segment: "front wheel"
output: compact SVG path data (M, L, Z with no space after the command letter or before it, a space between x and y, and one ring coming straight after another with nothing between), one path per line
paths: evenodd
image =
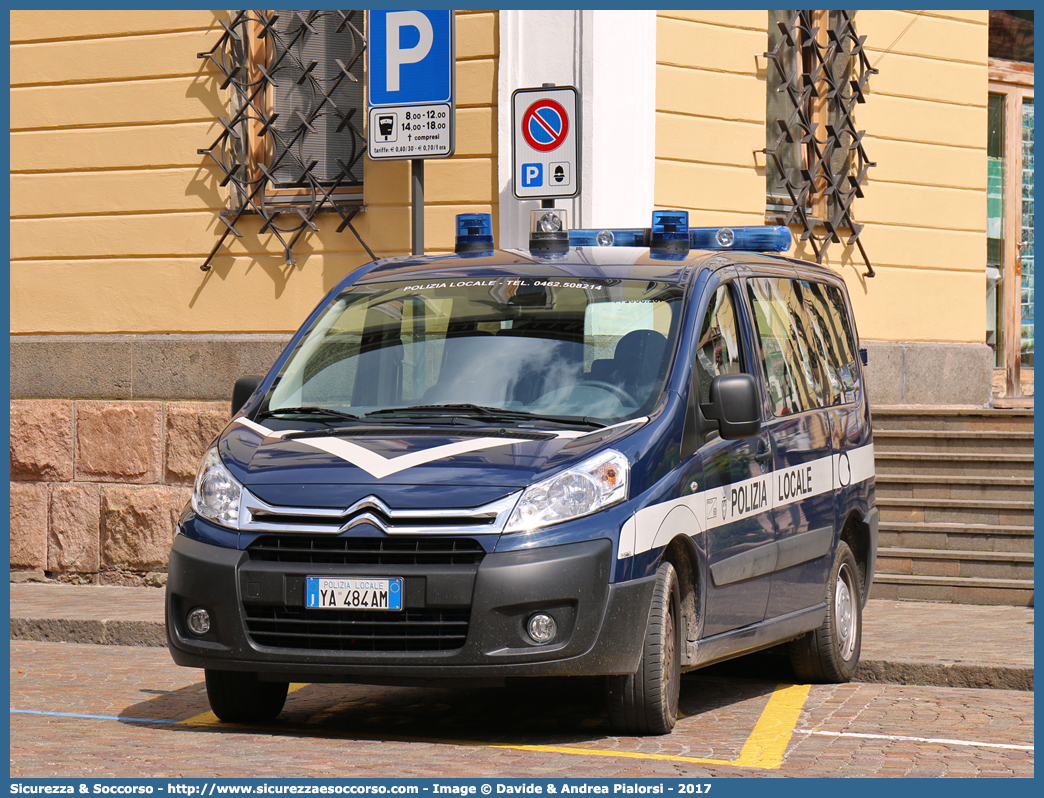
M659 566L640 664L634 675L608 677L608 711L611 728L618 734L647 735L670 734L676 722L679 702L682 617L679 585L675 570L670 563L664 562Z
M827 613L822 625L817 629L792 642L789 648L792 667L799 679L810 682L831 683L849 682L854 676L859 662L861 643L861 618L862 600L861 581L856 561L848 544L840 540L832 566L827 597Z
M221 721L237 723L264 722L275 719L281 711L285 702L289 686L288 682L262 682L256 673L205 669L205 677L208 699L214 713Z

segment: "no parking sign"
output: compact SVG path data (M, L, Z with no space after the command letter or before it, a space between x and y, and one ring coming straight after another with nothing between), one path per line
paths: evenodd
M513 193L519 199L573 197L580 193L580 168L579 147L580 135L578 91L574 86L517 89L512 96L513 144L512 148L513 168Z

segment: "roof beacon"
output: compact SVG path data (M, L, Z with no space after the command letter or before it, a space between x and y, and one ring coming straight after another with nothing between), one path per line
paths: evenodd
M687 211L654 211L652 215L652 221L649 244L651 250L662 252L688 252L690 247Z
M548 208L531 211L531 223L529 243L530 250L539 250L557 252L565 252L570 246L570 235L568 227L568 218L566 209Z
M480 251L493 251L493 243L491 214L483 213L468 213L456 215L456 228L457 226L455 249L455 253L468 253Z

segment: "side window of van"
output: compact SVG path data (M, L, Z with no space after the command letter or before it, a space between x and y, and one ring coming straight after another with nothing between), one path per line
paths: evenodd
M807 281L762 278L749 280L747 284L762 355L764 373L775 416L782 416L816 408L842 404L857 400L855 346L841 292L835 287Z
M707 402L709 398L709 386L713 378L720 375L739 373L743 371L739 328L729 285L722 285L713 294L704 317L697 346L696 367L701 402Z
M747 285L761 351L763 369L774 416L785 416L822 406L826 403L823 383L825 376L813 329L803 304L805 291L799 282L783 278L760 278L747 280Z
M857 365L855 361L856 349L847 311L841 291L837 287L813 282L804 284L811 299L805 304L819 340L827 378L828 404L835 405L858 401Z

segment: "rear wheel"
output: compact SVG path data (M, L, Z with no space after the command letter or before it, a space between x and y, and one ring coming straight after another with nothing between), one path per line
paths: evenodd
M670 563L661 563L658 570L640 664L636 673L628 676L611 676L608 681L608 711L611 728L618 734L655 735L671 733L677 719L680 688L681 640L682 620L680 593L676 572Z
M256 673L235 671L226 671L206 669L205 676L208 699L212 709L219 719L226 722L261 722L273 720L282 710L290 685L286 682L271 682L261 681Z
M840 541L833 561L827 599L827 613L822 625L817 629L792 642L789 648L792 666L798 678L804 681L834 683L847 682L852 679L858 666L861 646L861 622L862 596L861 581L854 555L846 542Z

